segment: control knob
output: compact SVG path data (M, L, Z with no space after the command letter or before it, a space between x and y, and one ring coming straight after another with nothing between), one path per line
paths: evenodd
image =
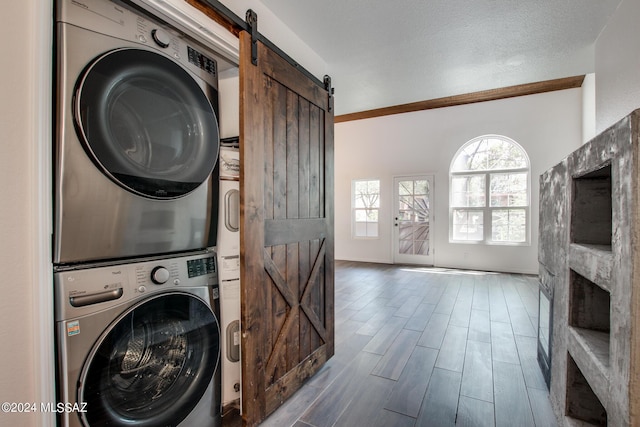
M169 271L164 267L160 266L154 268L151 273L151 278L152 282L158 285L159 285L163 284L167 282L170 276L170 275Z
M170 42L170 37L165 31L158 29L153 29L151 33L153 39L156 44L162 48L165 48L169 46Z

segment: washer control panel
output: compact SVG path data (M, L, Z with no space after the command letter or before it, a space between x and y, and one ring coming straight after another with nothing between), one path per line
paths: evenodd
M194 255L166 258L151 259L123 264L98 265L87 268L81 268L58 272L54 274L56 297L56 320L60 320L94 311L133 300L141 296L180 288L210 286L215 288L212 294L215 299L218 294L218 277L215 253L203 252Z

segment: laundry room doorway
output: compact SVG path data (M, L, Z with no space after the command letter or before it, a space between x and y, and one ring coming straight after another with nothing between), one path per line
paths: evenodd
M433 209L434 175L414 175L412 176L402 176L394 177L393 248L393 259L395 264L407 264L434 265L433 233L434 221Z

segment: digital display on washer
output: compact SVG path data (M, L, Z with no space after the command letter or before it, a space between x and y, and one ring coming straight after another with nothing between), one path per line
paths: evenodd
M188 58L189 62L197 66L208 73L216 76L216 62L197 51L189 46L188 47Z
M215 257L207 257L209 258L204 258L188 260L187 263L188 277L190 278L209 274L216 273L215 261Z

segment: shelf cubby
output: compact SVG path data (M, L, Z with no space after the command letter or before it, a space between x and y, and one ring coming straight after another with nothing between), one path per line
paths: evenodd
M607 164L597 169L580 176L573 178L573 193L571 211L571 235L573 243L597 245L601 247L607 247L611 251L612 233L612 169L611 164Z
M570 354L567 354L567 377L566 400L566 415L571 418L583 421L589 425L598 426L607 426L607 411L592 389L589 383L576 363Z
M606 290L573 270L570 270L569 285L569 325L574 327L597 331L608 335L610 331L610 319L611 315L610 302L610 293Z

